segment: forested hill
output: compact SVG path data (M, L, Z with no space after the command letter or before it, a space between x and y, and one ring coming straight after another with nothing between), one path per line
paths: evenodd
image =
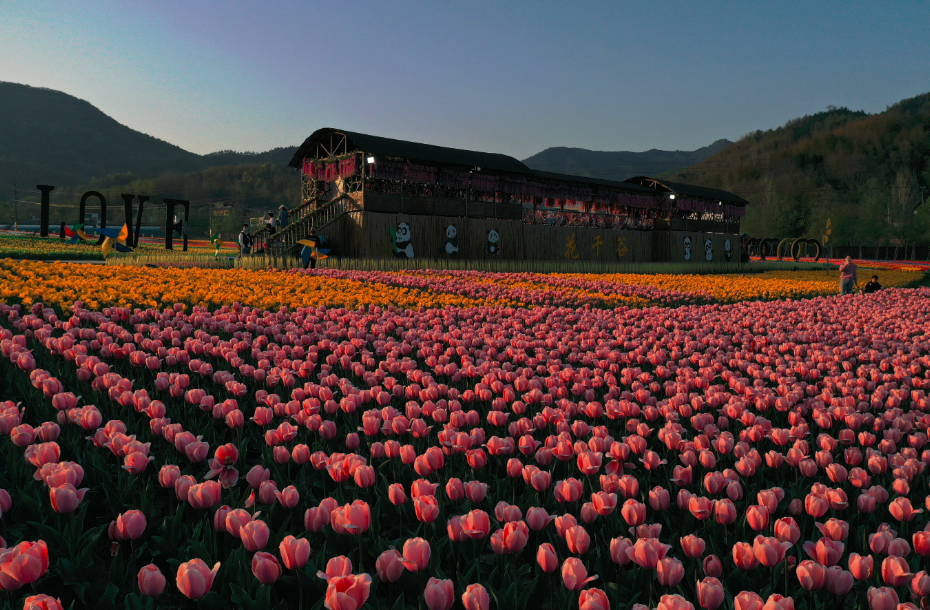
M743 232L760 237L822 236L828 219L832 219L834 245L874 245L927 243L930 239L930 204L921 205L922 197L929 195L930 171L930 92L897 103L877 114L836 107L791 121L776 129L749 133L737 142L687 169L667 174L671 180L730 190L751 202L742 225Z
M59 91L0 81L0 185L15 182L32 188L37 182L65 186L84 184L114 175L129 174L141 178L153 177L169 173L195 172L213 167L256 163L287 164L297 147L284 147L261 153L243 153L223 151L206 155L199 155L121 124L89 103Z
M614 151L594 151L582 148L554 147L546 149L524 160L525 164L533 169L595 178L621 181L637 175L648 175L685 168L700 161L732 144L729 140L721 139L708 146L692 151L666 151L654 149L642 152Z

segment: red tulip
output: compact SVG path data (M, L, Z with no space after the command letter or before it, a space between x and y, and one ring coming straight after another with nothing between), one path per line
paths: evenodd
M111 522L110 529L110 538L116 540L135 540L139 538L145 530L147 522L144 514L139 510L132 510L119 515L115 521Z
M212 587L213 581L218 570L221 564L218 561L211 570L204 561L198 558L195 558L180 565L177 572L176 582L177 586L181 593L190 599L201 599Z
M60 600L45 594L36 595L27 597L24 602L23 610L63 610Z
M331 520L331 525L336 532L342 534L360 535L369 530L371 523L370 506L365 502L361 500L356 500L351 503L336 509L332 511ZM417 502L417 510L418 516L420 515L419 502ZM438 506L435 514L438 514Z
M350 574L329 579L325 599L325 606L331 610L355 610L362 607L369 597L370 591L371 578L369 574L355 575Z
M631 561L630 556L627 552L628 549L632 549L633 543L627 538L615 538L610 541L609 549L611 560L615 563L621 566L625 565Z
M660 543L657 538L642 538L637 540L635 544L626 551L629 558L640 566L647 569L654 569L658 564L659 560L665 557L671 546Z
M692 534L686 536L679 539L685 555L690 558L696 558L701 557L704 553L706 545L704 540Z
M892 588L882 587L880 588L870 587L867 593L867 597L870 610L895 610L899 603L899 599L896 591Z
M284 565L287 569L294 570L302 568L308 561L311 550L310 543L306 539L298 538L289 535L283 539L279 546L279 551Z
M351 560L344 556L336 556L328 560L325 572L320 571L316 572L318 577L328 581L339 578L350 576L353 568Z
M825 569L826 575L826 580L825 585L828 592L833 595L840 597L844 597L852 588L855 581L851 573L835 565Z
M587 582L595 580L599 576L588 577L587 571L582 563L579 559L573 557L565 560L562 566L562 576L563 582L566 588L573 591L581 590Z
M782 542L775 538L756 536L753 543L753 552L757 560L763 565L767 567L773 567L783 560L787 551L793 545L789 542Z
M724 597L724 589L720 581L714 577L707 577L697 582L696 587L698 601L701 607L707 610L715 610L722 604Z
M256 579L264 585L270 585L277 581L281 577L282 569L278 561L273 555L263 552L256 552L253 556L251 564L252 572Z
M383 582L396 582L401 576L405 568L403 556L399 552L392 548L382 553L378 558L376 562L376 570L379 577Z
M742 591L734 598L734 606L735 610L762 610L764 606L764 603L761 597L756 593L752 592Z
M253 520L243 524L239 530L239 537L248 551L254 552L263 549L267 544L270 534L270 529L265 522L257 520Z
M466 496L471 503L479 503L485 498L488 487L486 483L475 481L470 481L465 484L465 488Z
M768 509L764 506L758 505L752 505L747 509L746 516L747 524L755 531L760 531L768 527L770 518Z
M7 591L14 591L29 583L33 583L46 573L49 563L47 546L44 541L40 540L36 542L25 541L0 553L0 587Z
M579 610L610 610L610 603L608 597L602 590L595 588L592 588L581 591L579 599Z
M462 525L463 532L471 539L480 539L486 537L490 532L490 520L488 514L484 511L476 509L468 513L465 518L465 522Z
M553 546L549 543L544 543L539 546L537 553L537 561L541 569L545 572L550 573L555 571L558 567L558 560L556 552Z
M774 526L774 530L775 538L783 542L788 542L793 545L800 539L801 533L800 528L795 520L791 517L786 517L776 520Z
M719 578L723 573L722 563L716 555L707 555L702 562L702 568L705 575L710 577Z
M810 560L804 560L798 566L796 571L798 580L803 588L808 591L819 590L824 586L826 579L826 571L824 567L818 563Z
M909 570L909 566L906 560L900 557L890 556L883 560L881 568L881 573L883 581L890 586L894 587L906 585L912 578L913 574Z
M657 567L657 576L660 584L671 587L675 587L680 583L684 576L684 568L680 560L670 557L665 557L658 562Z
M527 510L526 521L530 529L536 531L540 531L555 519L555 517L549 516L547 512L544 508L532 507Z
M441 580L434 578L430 578L424 590L424 599L429 610L451 610L455 600L454 589L452 581L447 579Z
M554 486L554 492L556 500L561 503L576 503L581 496L583 489L581 482L573 478L556 482Z
M679 595L663 595L660 599L656 610L694 610L694 606Z
M592 540L583 526L576 526L570 528L566 531L564 536L570 552L576 554L584 554L588 549Z
M913 577L910 584L912 592L917 596L922 597L930 596L930 575L925 571L921 571L916 574Z
M813 559L822 565L827 567L835 565L839 562L844 550L844 544L824 537L819 540L816 544L810 541L805 542L802 546L803 550Z
M858 580L867 580L872 576L874 563L872 556L861 556L856 553L850 553L848 560L848 565L850 573Z
M406 541L403 548L403 563L406 568L412 572L416 572L425 569L428 565L431 553L429 542L421 538L414 538Z
M53 509L59 513L70 513L77 509L81 502L88 488L76 489L72 484L63 484L65 485L50 489L50 498Z
M469 584L461 598L463 605L466 610L488 610L490 601L487 591L481 584Z

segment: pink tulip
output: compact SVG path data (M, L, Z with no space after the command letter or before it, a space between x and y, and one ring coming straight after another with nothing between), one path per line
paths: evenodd
M707 610L715 610L722 604L724 597L724 588L720 581L714 577L705 577L702 581L698 581L696 586L698 601L701 607Z
M488 610L490 601L489 596L485 588L481 585L476 583L468 585L461 599L465 610Z
M291 570L297 570L303 567L308 561L311 550L310 543L306 539L298 538L289 535L282 540L279 546L279 552L285 567Z
M441 580L431 577L428 582L424 590L424 599L429 610L451 610L455 600L454 588L451 580Z
M140 592L144 595L150 597L155 597L161 594L164 590L166 583L166 579L159 568L153 564L149 564L140 569L137 579Z
M431 550L429 542L422 538L414 538L406 541L403 548L403 564L410 572L417 572L427 568L430 560Z
M88 488L76 489L72 484L64 484L62 486L50 489L50 496L52 507L57 513L70 513L77 509L81 502Z
M211 570L202 559L196 558L180 565L177 572L176 582L177 586L181 593L190 599L201 599L212 587L213 581L218 570L221 564L218 561Z
M256 552L253 556L251 564L252 572L256 579L264 585L269 585L274 583L281 577L282 569L278 561L273 555L263 552Z

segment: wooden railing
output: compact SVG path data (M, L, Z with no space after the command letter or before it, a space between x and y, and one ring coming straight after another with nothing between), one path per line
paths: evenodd
M351 197L344 195L314 210L302 214L282 230L278 231L273 235L268 235L267 229L262 229L253 236L253 252L257 255L269 257L285 257L295 255L299 252L300 248L298 241L305 239L310 235L310 230L315 229L318 233L326 226L344 214L357 208L355 202Z

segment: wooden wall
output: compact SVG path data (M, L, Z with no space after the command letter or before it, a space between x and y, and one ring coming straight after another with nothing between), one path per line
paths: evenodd
M414 255L418 258L445 258L446 227L451 224L456 226L460 259L573 260L613 262L651 262L668 261L677 262L685 260L684 237L691 239L691 260L696 263L725 262L724 243L729 238L731 245L731 263L739 261L739 241L737 235L678 231L640 231L559 226L525 225L520 221L355 211L348 213L326 227L321 233L336 246L337 255L360 258L392 258L391 229L403 221L410 226ZM500 254L496 256L486 253L487 234L492 228L500 234ZM706 261L704 243L709 239L712 245L712 261Z

